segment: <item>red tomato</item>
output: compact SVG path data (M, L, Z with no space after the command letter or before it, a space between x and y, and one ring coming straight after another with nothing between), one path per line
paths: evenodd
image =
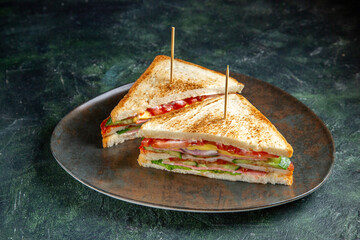
M197 101L201 101L206 97L200 96L198 96L194 98L198 99L197 100Z
M174 101L173 104L173 108L174 110L177 109L183 108L187 103L183 100L177 100L179 101Z
M148 108L147 111L150 112L151 115L154 116L160 115L164 113L162 110L161 106L157 106L153 108Z
M221 144L217 144L217 147L222 150L224 150L232 154L243 155L248 155L249 153L248 151L234 147L235 146Z
M179 140L163 139L151 139L153 140L151 144L152 147L157 148L181 148L189 146L191 143L187 141L183 140Z
M226 151L232 154L244 155L248 155L249 153L248 151L234 147L235 146L228 145L217 143L215 143L218 148L218 149Z
M141 146L146 147L150 146L152 141L152 139L150 138L144 138L141 143Z
M215 94L213 95L204 95L202 96L202 100L212 97L218 96L222 94Z
M154 116L160 115L171 111L174 110L182 108L186 106L186 104L192 104L196 102L201 101L205 99L217 95L203 95L205 96L200 96L187 98L182 100L178 100L165 104L152 108L148 108L147 111L150 112L151 115Z
M204 144L211 144L216 146L218 145L214 142L205 140L198 140L200 141Z
M113 129L118 127L123 126L130 125L128 124L114 124L107 126L106 125L107 122L110 117L110 116L103 121L102 122L100 126L101 130L101 134L104 135L105 135ZM131 116L130 118L132 118Z
M171 104L164 104L162 105L161 106L161 110L164 112L162 114L169 112L173 110L173 105Z
M103 134L107 133L106 132L106 128L108 127L105 126L107 122L110 117L109 115L109 117L102 121L101 125L100 126L102 135Z
M191 98L187 98L183 100L188 104L192 104L198 101L197 100L197 99L193 97L189 97Z
M266 153L267 152L260 152L250 151L242 149L229 145L222 144L218 143L210 142L206 142L210 144L216 145L218 149L226 151L232 154L235 154L245 156L250 156L258 158L274 158L278 157L278 156Z
M224 160L218 159L216 163L219 164L232 164L230 163L229 162Z

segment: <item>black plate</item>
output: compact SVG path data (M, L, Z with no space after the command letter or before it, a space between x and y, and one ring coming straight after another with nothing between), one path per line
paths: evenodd
M259 80L239 74L231 74L235 78L246 85L242 94L266 116L267 116L294 148L294 155L292 159L295 166L293 186L252 184L211 179L198 176L178 174L159 170L139 167L136 160L139 153L140 140L132 140L112 148L105 149L101 148L100 122L107 117L112 109L127 92L132 84L123 86L103 94L87 102L75 109L62 119L56 127L51 138L51 147L53 155L60 165L73 177L90 188L112 197L129 202L141 205L165 209L196 212L238 212L265 208L282 204L301 198L315 191L328 178L334 162L334 146L332 136L321 120L309 109L295 98L278 88Z

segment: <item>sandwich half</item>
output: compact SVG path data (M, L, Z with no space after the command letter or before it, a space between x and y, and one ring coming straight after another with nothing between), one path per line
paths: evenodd
M238 94L232 94L228 96L227 116L224 120L224 96L219 96L202 101L185 108L157 117L141 126L139 133L143 138L140 148L140 154L137 162L144 167L150 167L185 174L193 174L207 177L233 181L241 181L253 183L265 183L292 185L294 166L290 161L293 151L291 146L268 119L245 98Z
M224 94L225 75L194 64L176 58L174 63L173 82L170 84L170 57L160 55L156 57L148 68L134 84L129 91L112 111L110 116L101 123L101 130L103 147L110 147L126 140L138 137L138 130L142 124L155 116L161 115L190 105L208 98L214 97L220 94ZM229 93L240 93L245 85L229 77Z

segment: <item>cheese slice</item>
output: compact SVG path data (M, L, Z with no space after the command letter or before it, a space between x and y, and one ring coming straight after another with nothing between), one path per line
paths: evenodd
M139 119L143 120L144 119L149 119L153 117L150 113L151 112L146 111L140 114L139 115Z
M186 149L191 150L214 150L218 151L218 153L229 156L233 158L247 158L250 156L246 156L235 154L233 154L223 150L218 149L217 146L210 144L205 144L203 145L195 145L187 147Z
M217 146L210 144L206 144L202 145L195 145L187 147L186 149L191 150L218 150Z

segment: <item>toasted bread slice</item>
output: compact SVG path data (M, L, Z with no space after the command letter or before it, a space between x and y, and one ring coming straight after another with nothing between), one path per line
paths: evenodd
M133 132L129 133L125 133L120 135L116 133L110 135L105 137L103 137L102 142L103 148L105 148L113 146L124 142L125 141L133 139L138 138L138 132Z
M224 96L220 96L193 104L185 108L174 111L164 115L161 115L142 125L139 132L139 136L148 138L205 140L212 141L240 148L259 152L261 151L280 156L291 157L293 153L292 147L279 132L271 122L244 97L238 94L230 94L228 98L227 119L224 119Z
M170 84L170 57L159 55L154 60L148 68L135 83L124 97L113 110L111 113L111 117L114 122L144 112L147 108L154 107L174 101L191 97L224 93L225 75L208 69L198 65L178 59L175 59L174 65L173 82ZM240 93L245 85L230 77L229 80L229 93Z

